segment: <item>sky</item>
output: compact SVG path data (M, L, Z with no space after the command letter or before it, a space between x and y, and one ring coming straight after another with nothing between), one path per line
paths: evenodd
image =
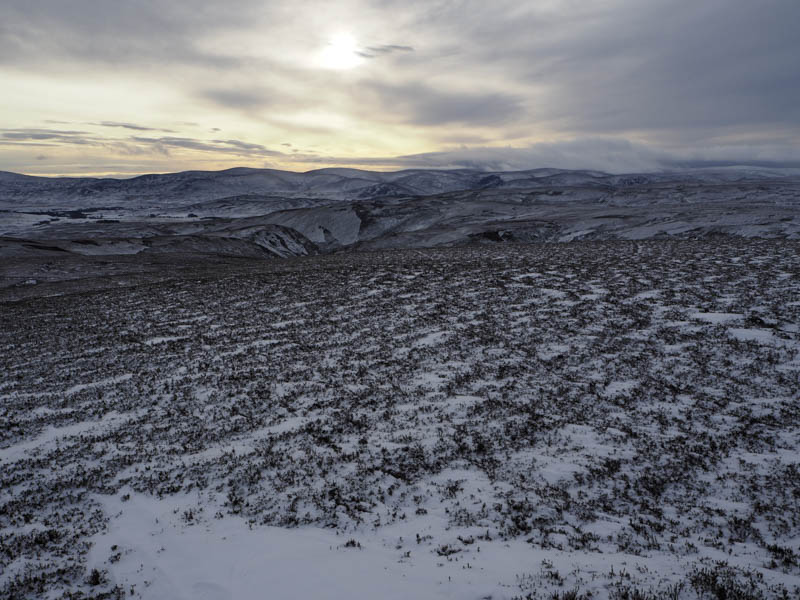
M333 165L388 170L415 167L501 169L552 167L628 172L708 165L750 164L799 167L800 159L800 3L796 0L336 0L227 0L3 0L0 27L0 170L42 175L128 176L142 173L252 166L304 171Z

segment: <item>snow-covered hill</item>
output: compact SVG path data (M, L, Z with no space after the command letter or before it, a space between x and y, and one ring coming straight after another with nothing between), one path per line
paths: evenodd
M16 239L0 243L0 252L7 257L57 251L75 254L129 254L178 251L239 256L294 256L350 249L425 247L502 242L567 242L579 239L641 239L666 236L701 237L716 235L782 238L800 238L800 178L775 176L775 172L723 170L676 173L609 175L600 172L539 169L518 172L440 171L412 170L384 173L345 169L325 169L303 173L235 168L224 172L190 172L167 175L148 175L128 180L46 179L6 174L0 180L0 235Z
M257 195L281 198L305 198L337 200L348 200L392 196L421 196L463 190L488 188L521 189L577 185L620 186L675 182L713 183L774 178L776 172L763 170L706 170L685 172L626 175L611 175L599 172L541 169L513 172L487 172L472 170L407 170L387 173L347 169L323 169L301 173L268 169L236 168L218 172L192 171L170 174L154 174L125 179L69 178L50 178L23 176L11 173L0 173L0 210L84 210L105 207L116 207L131 211L175 209L236 196Z

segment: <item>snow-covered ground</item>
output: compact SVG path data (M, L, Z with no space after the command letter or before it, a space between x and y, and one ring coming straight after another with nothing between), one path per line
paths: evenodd
M583 242L348 253L289 260L186 267L176 275L82 293L72 284L63 295L0 303L0 596L10 598L562 598L796 598L800 596L800 277L797 241L724 239Z
M623 175L544 169L518 172L440 171L417 170L385 173L340 169L295 173L267 170L238 169L220 172L196 172L146 176L125 180L0 178L0 256L60 251L81 255L193 251L209 254L290 256L348 248L394 248L457 245L479 241L565 242L584 239L647 239L666 236L699 237L726 235L800 239L800 177L794 172L732 170ZM45 249L29 243L19 249L19 240L47 240ZM258 238L257 231L268 231L271 240Z

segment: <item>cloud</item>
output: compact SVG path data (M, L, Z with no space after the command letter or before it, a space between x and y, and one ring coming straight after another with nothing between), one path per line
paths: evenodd
M366 82L362 85L364 90L372 93L378 106L377 115L390 119L397 119L418 125L433 126L453 124L466 124L482 126L504 124L518 119L525 114L522 99L515 95L498 92L481 93L438 90L421 83L388 84L373 82Z
M250 143L237 140L230 140L213 140L213 143L222 145L248 153L254 153L260 155L278 156L284 154L280 152L271 150L260 144Z
M378 168L471 169L487 171L513 171L537 168L586 169L615 173L654 172L658 171L709 167L754 166L778 168L800 168L800 148L782 145L703 147L693 147L668 149L620 138L593 137L554 142L533 144L522 147L472 147L391 157L346 157L306 156L297 158L309 163L340 164Z
M303 157L305 161L313 163L344 164L385 168L470 169L492 171L510 171L546 167L570 169L590 169L611 172L649 171L662 169L669 155L662 151L643 145L620 139L597 138L550 143L533 144L525 147L468 147L442 151L413 154L393 157Z
M62 130L31 128L24 128L20 129L0 129L0 136L6 139L19 140L65 139L78 135L84 135L89 132L84 131Z
M387 45L369 46L355 53L362 57L371 59L382 55L386 55L399 52L413 52L414 50L413 46L389 44Z
M726 132L788 127L797 134L800 124L800 73L795 65L800 51L800 36L796 36L796 23L800 22L800 4L792 0L766 0L762 4L741 0L708 0L700 3L689 0L612 0L602 3L571 4L568 10L518 12L513 21L478 12L458 37L471 42L459 46L464 65L489 66L531 86L537 108L534 117L571 135L644 133L661 139L700 140ZM458 18L452 11L444 16ZM492 7L502 13L503 7Z
M535 144L521 148L468 148L400 157L405 162L422 166L442 168L472 168L484 170L523 170L542 167L573 169L590 169L609 172L651 171L661 169L665 154L642 144L636 144L624 139L597 138Z
M209 141L171 136L155 138L134 136L130 138L134 142L146 144L161 151L170 148L181 148L191 150L221 154L234 154L244 156L283 156L284 154L278 151L272 150L260 144L250 143L237 140L213 140Z
M270 97L269 93L263 90L249 89L238 89L226 88L224 89L208 89L200 91L199 96L225 108L250 110L264 108L270 104Z
M231 155L247 157L265 157L286 156L281 152L272 150L261 144L234 139L219 139L207 140L187 137L169 136L150 137L133 135L128 137L116 138L89 135L86 131L56 130L31 128L27 129L0 129L0 145L13 146L44 146L67 148L71 146L86 146L106 149L109 152L127 156L135 155L154 154L169 155L169 149L181 149L217 155ZM155 131L155 129L124 124L119 124L124 129Z
M672 139L701 140L727 133L769 128L775 131L800 128L800 71L795 66L800 47L795 25L800 19L800 4L794 0L704 0L608 0L599 4L551 0L533 3L506 0L394 1L341 0L334 9L314 0L298 8L285 1L237 0L234 10L213 0L135 1L73 0L67 3L46 0L6 0L0 34L0 63L21 67L46 66L145 70L148 77L165 77L193 97L190 88L221 74L235 82L256 81L257 85L202 88L199 96L222 108L246 112L288 102L290 87L304 87L306 101L327 109L330 97L348 96L347 103L337 99L336 109L359 112L360 91L343 81L313 80L306 63L314 44L324 42L324 24L333 19L347 23L360 43L358 54L369 59L400 53L415 56L403 62L400 73L369 71L368 83L383 96L381 104L405 123L429 125L503 125L502 114L516 121L524 104L529 128L567 136L639 134ZM375 43L388 35L403 40L402 44ZM269 81L283 68L279 82ZM169 76L182 69L180 79Z
M166 133L175 133L175 131L168 129L153 128L124 122L103 121L99 123L93 123L102 127L121 128L139 131L158 131Z
M169 63L202 65L207 67L228 68L240 63L236 57L220 52L206 50L196 42L206 35L226 29L245 28L261 2L238 0L236 10L231 10L212 0L195 0L164 3L157 0L121 0L113 2L102 0L72 0L65 2L46 0L4 0L4 25L0 27L0 63L15 64L82 62L117 66L124 64L145 64L157 58Z
M53 145L64 144L81 146L86 145L90 145L95 142L86 131L45 129L32 128L22 129L0 129L0 142L4 145L17 145L21 146L42 145Z

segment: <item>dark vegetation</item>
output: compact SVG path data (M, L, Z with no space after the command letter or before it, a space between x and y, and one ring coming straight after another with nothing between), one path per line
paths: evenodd
M418 533L416 546L451 561L495 540L524 540L533 548L570 551L580 555L666 556L681 560L686 569L680 580L663 581L652 571L604 574L610 599L709 598L724 600L799 596L792 584L800 575L800 331L800 243L720 238L700 241L593 242L558 245L512 245L344 254L265 264L254 262L184 270L180 277L128 287L0 303L0 598L115 598L125 594L104 571L86 567L89 538L108 523L96 497L134 492L160 497L201 490L206 504L182 513L187 527L212 516L287 527L309 524L352 532L445 510L451 530L438 537ZM521 598L584 598L590 579L545 566L520 579ZM346 548L358 548L358 541L348 533Z

